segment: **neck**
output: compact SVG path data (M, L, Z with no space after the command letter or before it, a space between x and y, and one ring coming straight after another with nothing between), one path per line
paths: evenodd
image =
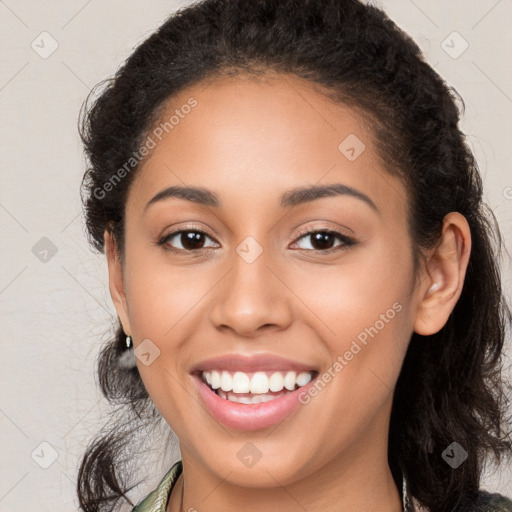
M399 512L403 511L401 498L387 461L387 444L385 450L375 451L375 446L367 447L364 453L354 452L332 460L327 464L317 469L309 465L304 468L304 475L290 483L283 482L272 476L271 486L261 487L249 487L235 484L231 472L217 476L203 466L197 466L195 460L190 464L184 455L183 460L183 472L176 483L167 507L167 512L219 512L239 512L242 503L245 512L296 512L300 511L317 512L361 511L370 512Z

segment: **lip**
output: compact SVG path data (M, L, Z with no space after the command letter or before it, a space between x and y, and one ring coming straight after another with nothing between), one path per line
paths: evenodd
M227 427L245 431L263 429L281 422L301 405L299 398L300 394L307 391L310 386L314 384L319 374L315 375L309 383L295 390L270 401L253 404L245 404L233 402L219 397L202 379L200 373L196 372L192 376L198 392L206 408L212 417Z
M299 362L268 354L262 354L250 356L239 354L229 354L209 359L200 362L193 366L190 371L192 374L204 371L215 370L240 371L248 373L267 370L272 371L294 371L299 372L310 371L308 372L317 371L317 368Z

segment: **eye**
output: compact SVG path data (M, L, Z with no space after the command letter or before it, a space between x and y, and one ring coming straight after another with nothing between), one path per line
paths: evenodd
M329 253L338 250L342 250L347 248L356 244L356 241L344 234L334 230L324 229L320 229L312 231L308 230L306 233L301 235L297 240L306 240L309 238L312 243L313 248L304 248L307 250L313 250L318 252ZM337 238L342 243L333 246L333 244Z
M212 239L207 233L199 229L193 228L195 229L181 229L170 233L161 238L158 242L158 245L166 247L164 248L173 252L191 252L195 251L199 252L208 247L204 247L205 238ZM180 247L174 247L175 242L182 246Z
M197 228L188 228L174 231L162 237L156 244L163 247L167 250L178 253L189 252L202 252L208 248L220 246L216 245L205 246L205 239L214 240L204 231ZM355 240L340 232L328 229L319 229L315 231L308 230L299 236L298 241L310 239L312 248L298 247L307 250L312 250L317 252L328 253L339 250L345 249L357 243ZM333 245L337 239L340 243L337 245ZM176 247L176 244L181 245L181 247Z

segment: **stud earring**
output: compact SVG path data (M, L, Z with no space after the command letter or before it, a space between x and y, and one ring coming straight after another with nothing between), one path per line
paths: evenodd
M118 362L119 367L125 370L131 370L136 367L135 352L133 349L133 342L131 336L126 335L126 345L127 349L119 353Z
M428 289L429 293L431 293L435 291L440 288L440 284L439 283L435 283Z

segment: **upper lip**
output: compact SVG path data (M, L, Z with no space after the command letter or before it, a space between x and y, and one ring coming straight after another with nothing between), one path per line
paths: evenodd
M301 372L316 371L316 369L310 365L269 354L262 354L251 356L236 354L228 354L204 360L194 365L191 370L191 373L213 370L252 372L268 370L271 371L294 371Z

